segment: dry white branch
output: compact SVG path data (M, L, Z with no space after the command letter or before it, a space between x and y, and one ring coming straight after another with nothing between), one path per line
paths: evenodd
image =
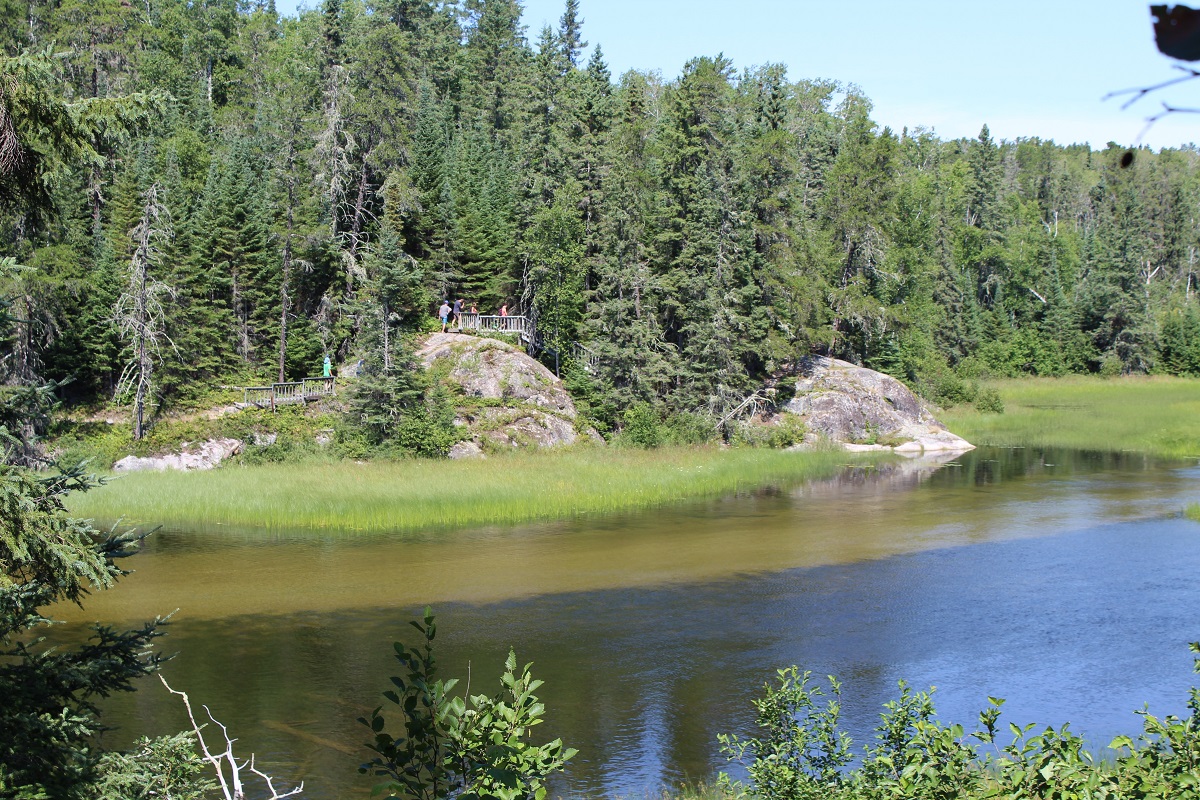
M227 800L244 800L245 796L241 775L241 769L247 769L264 780L270 793L268 800L275 800L300 795L303 790L303 781L296 787L282 794L274 787L272 778L256 768L253 754L247 759L239 762L233 751L233 745L237 740L230 737L226 726L216 719L206 705L202 706L210 721L220 729L226 745L224 751L214 755L204 738L202 731L203 726L197 723L188 695L184 692L173 689L160 673L160 681L170 693L181 697L194 732L195 732L204 760L210 764L216 772L222 795Z

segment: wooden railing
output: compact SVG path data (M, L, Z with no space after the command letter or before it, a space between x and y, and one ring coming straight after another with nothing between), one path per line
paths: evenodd
M593 350L577 342L572 342L572 354L573 358L584 366L585 370L589 372L593 372L598 368L600 361L600 356Z
M524 316L503 316L462 313L460 317L459 329L464 330L474 330L507 333L514 333L534 351L543 350L555 354L555 349L547 344L538 336L531 319ZM596 371L600 361L599 355L587 347L572 341L570 353L573 358L582 364L588 372Z
M461 317L460 328L467 329L508 333L517 333L523 338L528 337L533 328L530 319L524 316L508 316L486 315L463 313Z
M244 387L244 404L262 408L269 407L274 409L276 405L311 401L322 397L336 395L334 377L312 377L295 382L275 383L268 386Z

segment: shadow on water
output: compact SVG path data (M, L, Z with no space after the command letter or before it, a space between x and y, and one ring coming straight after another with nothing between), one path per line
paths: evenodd
M312 798L366 795L370 781L355 774L368 732L353 720L373 707L396 668L389 642L412 631L406 624L427 600L435 602L446 675L472 676L471 691L492 691L509 645L547 682L540 693L549 710L543 736L561 735L581 752L556 791L574 795L634 794L721 768L715 735L748 728L751 699L776 668L791 664L844 678L846 724L861 743L901 677L921 688L937 685L944 716L970 725L989 695L1009 697L1005 716L1015 722L1071 723L1100 743L1139 726L1131 711L1147 701L1156 712L1181 711L1192 676L1186 642L1200 637L1194 576L1200 566L1200 526L1178 518L1178 508L1196 498L1198 468L1158 464L1133 456L992 449L945 463L851 472L837 481L790 487L652 512L511 529L486 529L417 541L393 537L256 540L249 535L170 532L155 537L127 584L87 605L87 617L122 620L181 606L167 645L181 654L165 670L172 683L203 702L282 778L303 778ZM182 728L182 713L159 686L148 684L108 709L124 736Z

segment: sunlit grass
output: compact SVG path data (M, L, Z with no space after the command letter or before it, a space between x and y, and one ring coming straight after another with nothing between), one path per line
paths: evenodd
M98 489L76 497L71 510L78 515L104 521L120 519L133 524L202 525L217 524L274 529L313 529L359 531L399 531L516 523L646 507L829 476L848 461L864 462L840 452L791 452L770 450L689 448L648 451L593 449L559 453L538 453L462 461L418 460L394 462L235 466L204 472L152 472L125 475Z
M1006 409L1004 414L981 414L966 406L945 412L941 419L951 430L977 445L1047 447L1105 451L1138 451L1169 458L1200 457L1200 380L1164 377L1108 378L1078 376L1063 378L1036 378L995 381L987 384L998 390Z
M1196 521L1200 522L1200 503L1193 503L1186 507L1184 512L1185 516Z

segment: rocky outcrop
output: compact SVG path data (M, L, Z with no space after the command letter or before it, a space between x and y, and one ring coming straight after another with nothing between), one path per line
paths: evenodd
M835 359L813 357L804 365L803 374L797 379L794 397L783 407L785 411L799 416L805 421L809 438L822 437L840 443L848 450L875 450L890 449L900 453L936 452L940 451L959 452L973 449L973 445L947 430L906 386L891 376Z
M456 409L456 424L466 428L470 436L450 449L451 458L477 457L494 448L531 447L544 448L573 444L583 435L601 442L602 438L589 428L581 434L576 425L577 412L571 398L558 378L541 364L517 348L498 340L454 333L432 334L416 353L426 367L461 389L462 398Z
M149 457L128 456L117 461L113 466L114 471L133 471L156 470L161 471L171 469L184 471L212 469L228 458L240 452L244 443L238 439L223 438L208 441L195 445L185 442L180 453Z

